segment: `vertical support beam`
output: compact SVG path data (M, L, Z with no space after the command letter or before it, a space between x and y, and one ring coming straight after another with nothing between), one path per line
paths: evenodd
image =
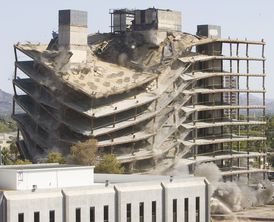
M237 158L237 165L239 169L240 167L240 158ZM238 178L239 180L239 177Z
M121 13L119 13L119 17L120 21L119 20L120 28L119 26L120 30L121 32L122 30L122 21L121 16L122 18Z
M263 44L262 47L262 58L265 58L265 44ZM264 39L260 40L263 42L261 43L264 43Z
M266 170L266 156L264 156L263 159L263 169ZM263 176L264 181L266 178L266 174L264 171Z
M16 107L15 99L13 97L12 104L12 115L15 115L15 105Z
M14 54L15 58L14 69L14 73L13 80L12 85L13 83L14 97L18 96L17 95L17 93L14 81L17 79L17 66L18 58L16 46L14 44ZM16 114L15 113L15 108L16 104L14 99L13 97L12 111L12 115Z
M94 130L94 125L95 113L93 113L91 119L91 121L90 130L92 134ZM95 99L93 98L91 98L90 103L90 108L93 108L94 107Z
M113 129L115 127L116 117L116 113L114 113L113 116Z
M94 127L94 114L95 116L94 112L91 119L91 123L90 128L91 133L93 133Z
M240 60L237 60L237 88L239 91L240 87L240 75L239 77L240 69ZM240 92L238 92L237 95L237 104L239 107L240 103ZM236 55L238 58L239 54L239 43L237 43L236 50ZM237 112L237 119L239 122L240 118L240 110L238 107ZM240 142L237 142L237 149L239 153L240 150ZM238 137L240 134L241 126L238 126ZM240 162L238 158L238 166L240 166Z
M138 107L137 106L135 107L134 120L136 120L138 112Z
M222 92L221 95L221 104L224 105L224 97L225 93ZM221 87L224 88L224 78L225 80L224 76L221 76L221 85L222 83ZM221 113L221 121L225 120L224 119L224 110L222 110ZM221 70L219 71L224 72L223 61L221 61ZM224 126L221 126L221 133L223 136L224 132ZM224 149L224 143L221 143L221 150L223 153ZM222 51L223 43L221 43L221 50L220 54L222 54ZM221 162L221 167L223 167L223 159Z
M18 62L18 58L16 45L14 45L14 52L15 58L15 62Z
M136 142L133 142L131 148L131 154L134 155L135 143Z
M195 106L195 101L194 100L195 94L193 94L192 93L191 98L193 109ZM194 81L191 85L191 90L193 91L195 86L194 85ZM194 66L194 64L192 64L192 69ZM194 74L194 71L193 72Z
M197 152L198 154L197 149L197 145L194 145L193 148L194 148L193 153L194 151L194 160L198 159L197 158Z
M157 111L158 99L156 99L155 102L154 111Z
M194 140L196 143L196 140L198 136L198 130L196 126L194 129L195 134L194 132ZM197 116L198 114L196 110L194 113L194 119L195 125L197 120L199 118Z
M229 85L230 89L233 89L234 87L232 80L234 80L235 77L231 75L230 76L229 81ZM230 90L229 95L230 100L229 100L231 105L235 105L233 103L232 96L233 94ZM230 73L233 73L233 62L234 61L230 60ZM232 47L232 43L230 43L230 57L234 56L233 55ZM232 117L233 112L231 107L230 112L230 118L232 122L233 115Z
M265 60L263 60L263 72L262 87L264 91L263 94L263 106L264 106L266 105L265 100L265 76L266 72L265 67ZM262 150L263 148L263 153L266 154L267 152L267 146L266 141L263 141L263 145ZM266 121L266 108L264 107L263 110L263 121ZM266 157L264 154L263 161L263 166L265 170L266 168ZM265 58L264 52L265 48L265 46L263 43L262 48L262 57ZM264 126L264 135L262 136L266 137L266 123ZM266 176L265 171L263 175L264 179L266 179ZM263 42L264 42L263 38L262 41Z
M246 63L247 67L246 68L247 73L246 82L246 89L249 90L249 60L247 60ZM247 120L249 123L250 118L249 105L250 105L249 96L249 92L247 92L247 98L246 96L247 101L246 106L247 104ZM247 42L246 47L246 56L248 59L249 55L249 51L248 53L249 45ZM247 138L249 138L249 132L250 126L248 125L246 126L247 134ZM247 148L246 146L247 151L247 154L249 154L249 148L250 144L248 140L247 143ZM247 164L249 170L249 158L247 158Z
M0 146L0 166L3 165L2 156L2 146ZM1 208L1 210L2 210L2 209ZM1 218L0 217L0 219L1 219Z
M111 26L111 33L113 33L113 14L114 13L110 12L111 18L111 24L110 22Z

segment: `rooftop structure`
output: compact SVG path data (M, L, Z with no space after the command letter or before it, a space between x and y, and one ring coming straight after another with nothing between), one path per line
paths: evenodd
M60 165L52 164L41 164L37 165L0 166L0 178L2 178L0 181L0 190L22 190L41 189L60 188L71 187L88 186L94 184L94 178L93 171L94 167L86 166Z
M154 8L150 8L145 10L133 10L123 9L115 10L111 11L111 31L114 32L138 31L150 30L167 31L176 31L181 32L182 22L181 12L176 11L159 9Z
M183 177L151 176L131 175L96 174L93 182L93 167L84 167L64 165L39 165L0 167L0 180L3 184L3 172L8 171L18 173L20 169L23 174L21 183L31 184L30 179L41 184L41 180L48 184L53 183L51 173L57 173L56 180L60 186L48 186L47 188L42 186L30 187L24 190L11 186L0 192L0 222L20 222L24 221L45 222L49 221L68 222L95 221L114 222L139 221L158 222L162 221L166 222L186 220L185 221L209 222L209 190L208 183L204 178L191 176ZM8 183L14 183L14 178L4 176ZM88 179L90 184L86 185ZM75 186L76 179L78 185Z
M24 140L17 140L23 156L35 162L44 157L53 149L68 155L71 145L94 137L98 142L98 148L101 153L113 153L129 170L133 168L151 170L152 166L160 166L168 161L163 168L168 168L180 161L185 162L190 160L193 166L201 161L200 157L206 156L205 162L212 161L216 156L221 157L213 161L224 171L224 176L233 179L227 172L233 172L233 175L249 175L255 172L265 172L266 150L265 139L265 65L266 59L264 55L265 41L227 39L221 38L221 27L213 25L199 25L197 31L197 36L182 32L181 14L175 11L155 9L141 10L127 10L123 9L111 11L112 31L108 33L87 35L87 13L74 11L59 11L59 34L48 44L18 44L14 46L15 51L14 104L22 107L25 113L16 113L15 108L13 114ZM259 95L262 99L260 104L250 104L251 94ZM261 87L253 89L251 81L261 82ZM24 54L29 59L21 61L17 55ZM257 111L257 119L252 119L250 111ZM258 164L250 165L250 158L255 158ZM245 99L246 103L240 103L240 97Z

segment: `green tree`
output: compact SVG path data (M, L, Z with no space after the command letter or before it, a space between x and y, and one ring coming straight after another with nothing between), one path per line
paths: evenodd
M71 147L71 150L69 158L69 162L71 162L75 164L84 165L96 165L98 155L97 150L98 150L97 145L97 140L95 139L90 139L84 142L79 142Z
M0 133L6 133L16 131L16 127L17 129L15 122L12 120L0 119Z
M107 173L112 174L110 173L117 174L123 174L125 170L124 171L124 167L121 164L117 159L115 155L111 154L107 154L103 156L99 163L95 168L95 172L98 173Z
M47 163L55 163L64 164L66 162L64 157L63 156L60 152L50 152L47 157Z
M271 154L268 158L269 163L273 168L274 166L274 154Z
M32 164L32 162L26 159L24 160L18 159L12 164L17 165L23 165Z
M274 116L267 116L266 119L266 124L267 122L266 128L267 144L270 149L274 150Z
M10 165L14 162L12 162L9 150L7 148L3 148L1 151L2 163L5 165Z
M13 154L17 157L19 153L18 146L17 148L16 141L15 140L11 142L13 143L10 144L10 149L9 149L11 154Z

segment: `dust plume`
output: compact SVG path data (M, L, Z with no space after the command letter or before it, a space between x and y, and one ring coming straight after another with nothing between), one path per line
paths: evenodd
M266 180L262 180L258 182L256 187L251 187L241 181L233 182L221 182L222 175L218 167L213 163L204 163L197 166L194 175L206 177L209 182L211 183L210 188L211 198L210 205L212 214L231 214L234 212L240 211L247 208L264 205L270 203L274 194L274 190L273 186L271 182Z

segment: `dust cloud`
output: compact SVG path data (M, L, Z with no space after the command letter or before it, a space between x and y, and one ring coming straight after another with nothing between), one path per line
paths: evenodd
M212 214L231 214L234 212L240 211L244 209L267 204L271 202L274 194L274 189L272 184L270 181L266 180L257 181L257 185L252 187L240 180L236 182L221 182L222 177L221 173L218 167L213 163L204 163L197 166L194 175L197 176L202 176L206 178L211 184L210 191L211 195L210 205Z

